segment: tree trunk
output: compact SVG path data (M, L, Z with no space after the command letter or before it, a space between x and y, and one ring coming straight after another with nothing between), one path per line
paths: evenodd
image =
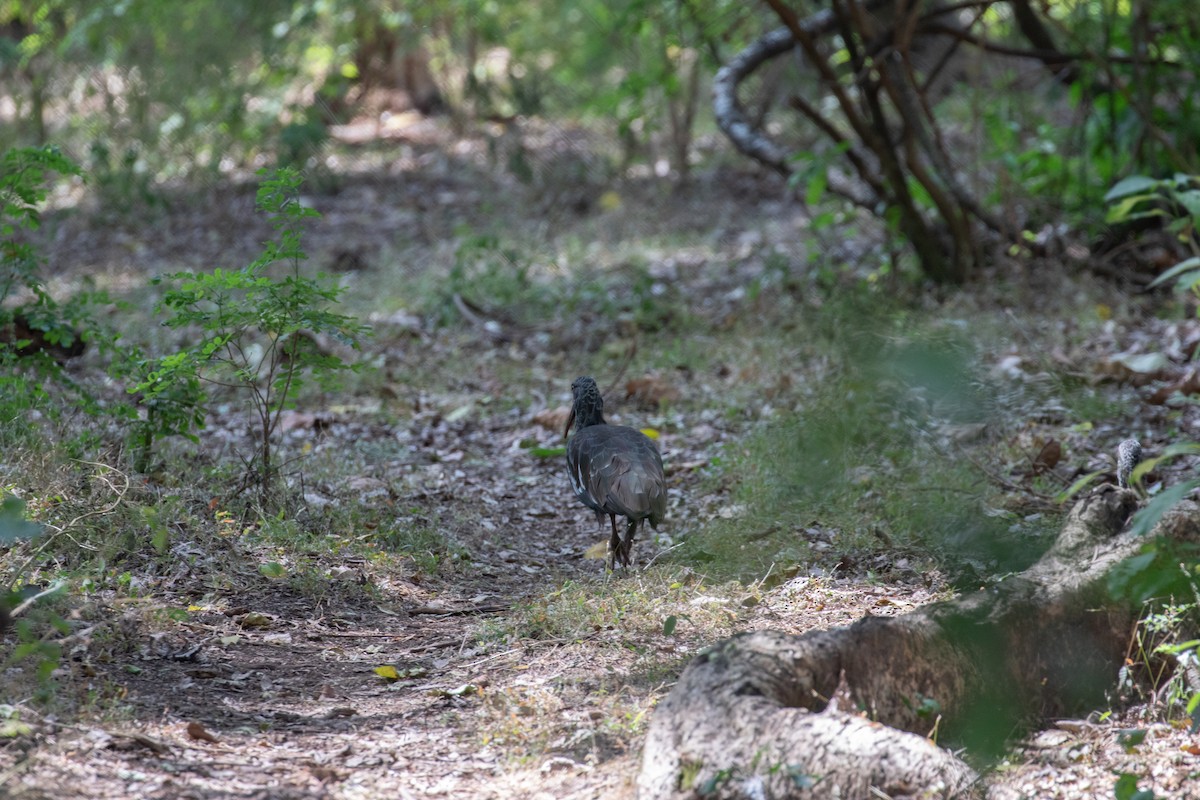
M739 635L716 645L689 665L673 690L656 711L649 730L639 782L641 800L698 797L749 797L766 798L869 797L875 788L889 797L982 797L981 780L967 763L929 740L964 748L971 757L982 758L1000 751L1011 737L1044 717L1083 713L1103 702L1123 662L1130 633L1141 609L1131 602L1112 599L1106 586L1113 567L1136 552L1147 540L1129 533L1126 524L1137 503L1136 494L1106 485L1075 505L1054 546L1031 568L997 586L897 617L865 617L851 626L797 636L766 632ZM1185 501L1161 520L1154 535L1189 541L1200 540L1200 507Z

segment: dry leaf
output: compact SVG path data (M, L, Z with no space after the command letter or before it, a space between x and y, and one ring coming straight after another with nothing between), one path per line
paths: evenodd
M341 781L341 774L333 768L320 766L310 766L309 770L313 777L322 782L337 781Z
M264 614L256 612L249 612L238 620L238 624L244 628L266 628L271 626L272 622L271 618Z
M1186 396L1200 394L1200 370L1192 368L1165 385L1158 388L1146 397L1146 401L1151 404L1160 405L1166 404L1171 398L1177 395Z
M541 426L556 433L561 433L565 426L570 414L570 408L567 406L559 406L559 407L544 409L536 413L532 418L532 423Z
M201 723L194 721L188 723L186 730L189 737L195 740L199 740L214 743L218 743L218 739L208 732Z
M1119 354L1098 364L1097 369L1102 376L1110 378L1122 383L1128 383L1136 387L1143 386L1155 380L1163 379L1166 371L1170 365L1169 361L1163 353L1128 354Z
M281 415L279 421L279 428L282 433L298 430L311 429L317 431L329 429L333 419L327 414L320 414L285 410Z
M1050 439L1043 446L1038 454L1033 461L1033 469L1036 475L1053 469L1060 462L1062 455L1062 448L1060 443L1054 439Z
M655 375L651 375L632 379L625 384L626 394L626 399L632 399L641 407L656 409L667 403L677 402L681 396L679 390L672 384Z
M388 681L394 681L399 680L400 676L399 673L395 667L390 665L385 665L374 668L373 672Z

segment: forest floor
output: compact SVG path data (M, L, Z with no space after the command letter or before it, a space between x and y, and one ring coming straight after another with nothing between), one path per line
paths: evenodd
M374 328L361 357L373 369L338 393L309 392L285 421L284 450L298 458L290 518L275 524L227 514L214 469L246 453L250 421L233 400L214 406L198 446L176 443L159 469L145 475L47 464L33 477L4 464L0 481L43 512L56 504L141 519L170 533L163 553L136 539L98 541L99 520L62 525L72 544L38 576L75 575L75 589L56 606L68 622L51 695L9 638L1 645L0 796L15 798L633 798L646 725L690 657L725 636L768 627L796 633L909 610L955 592L935 554L845 543L820 518L794 517L763 530L747 510L735 470L754 462L742 444L803 403L830 365L794 328L830 293L863 281L884 248L869 224L848 220L846 235L810 231L810 219L773 180L725 169L698 176L682 190L654 180L598 188L564 179L545 191L503 176L479 141L456 152L417 140L392 142L309 198L323 216L305 241L314 264L339 275L348 308ZM964 292L913 297L914 314L955 329L968 318L995 341L980 350L981 369L1035 383L1047 364L1089 386L1092 414L1041 409L994 434L1015 457L992 474L1008 494L1037 498L1035 514L1057 514L1045 499L1087 472L1106 469L1114 443L1135 434L1151 449L1196 436L1197 413L1142 402L1147 391L1183 380L1186 342L1199 340L1194 323L1157 320L1148 300L1096 279L1065 255L1055 269L1008 263ZM154 303L146 278L163 272L248 263L270 231L253 216L253 187L212 186L146 211L145 224L105 218L112 208L88 204L49 217L40 243L62 285L95 284L145 310ZM1153 702L1119 703L1087 720L1062 720L1021 740L988 774L996 798L1112 798L1118 773L1130 773L1163 797L1200 797L1198 740ZM558 455L571 379L589 371L607 388L611 421L656 429L667 464L671 506L662 532L638 542L639 569L603 576L604 529L572 497ZM677 556L687 537L720 522L747 558L740 567ZM470 260L502 252L487 237L525 249L502 257L518 280ZM1151 375L1117 353L1167 353ZM149 343L168 348L177 334L147 325ZM94 353L72 368L82 377L100 366ZM1037 462L1051 440L1064 455ZM284 578L259 569L281 564Z

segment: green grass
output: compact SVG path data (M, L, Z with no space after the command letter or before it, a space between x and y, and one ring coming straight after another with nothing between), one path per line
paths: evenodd
M896 318L871 329L854 325L843 317L841 326L819 318L812 328L835 367L811 385L794 411L778 416L744 439L726 448L716 479L733 483L732 518L715 520L689 536L675 558L715 574L750 579L764 575L771 565L835 561L859 554L885 551L970 574L1013 571L1031 563L1048 542L1054 514L1026 520L1003 510L1000 493L980 466L994 456L986 443L960 447L942 432L951 426L1007 424L1002 394L978 374L970 344L940 330L918 329ZM832 534L832 546L823 555L811 551L804 530L812 526Z

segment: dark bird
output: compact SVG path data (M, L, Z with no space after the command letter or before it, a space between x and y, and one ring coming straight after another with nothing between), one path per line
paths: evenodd
M612 572L615 557L625 568L631 564L631 548L639 525L646 519L655 529L665 516L667 495L661 455L652 440L639 431L628 427L607 424L603 416L603 399L593 377L578 377L572 384L573 405L564 430L566 437L574 423L576 430L567 447L567 466L572 487L578 499L594 511L600 525L607 514L613 530L607 549L606 570ZM626 517L627 525L624 541L620 538L616 519L618 515Z

